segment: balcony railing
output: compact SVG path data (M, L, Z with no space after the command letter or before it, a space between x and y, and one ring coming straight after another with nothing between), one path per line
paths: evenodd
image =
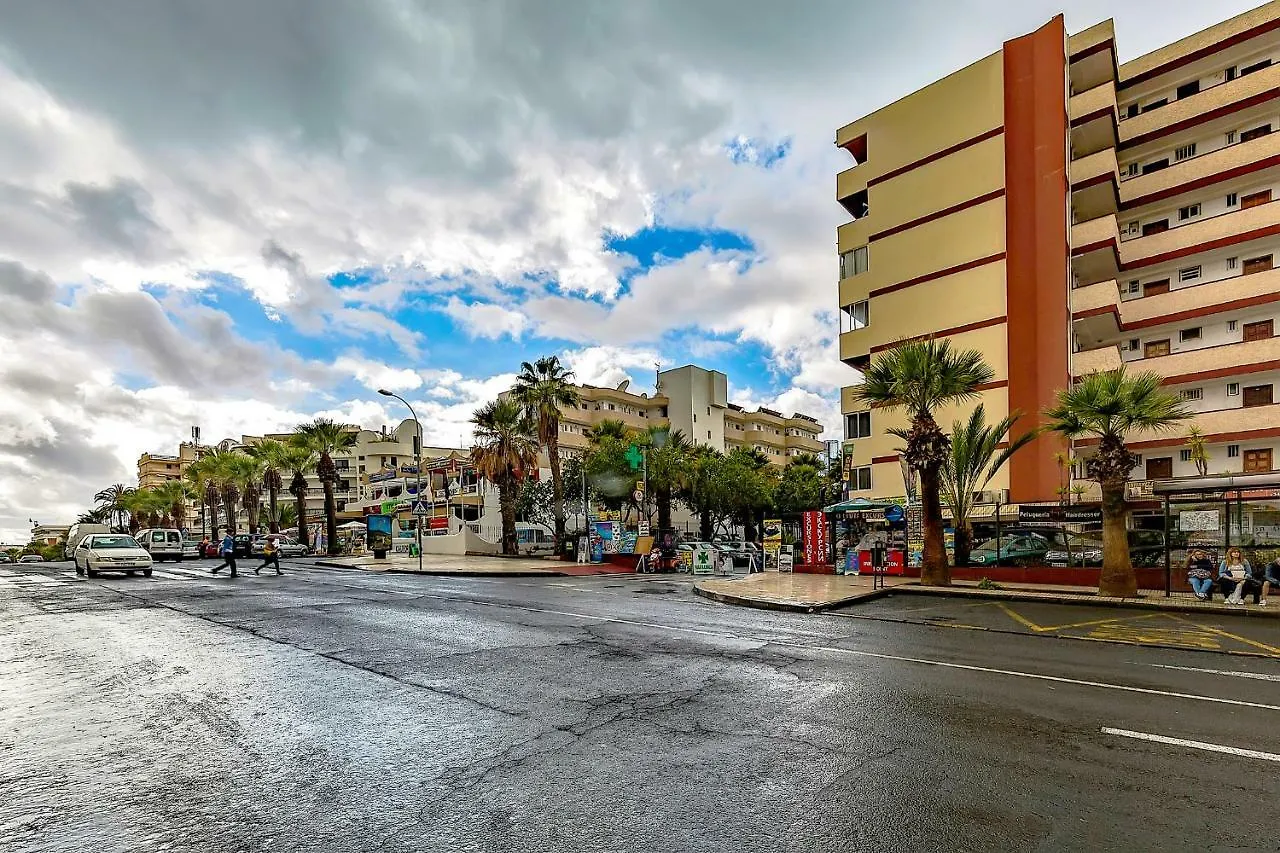
M1141 265L1158 262L1164 255L1189 249L1214 241L1230 238L1259 229L1280 225L1280 203L1274 201L1246 209L1237 210L1202 219L1158 233L1125 241L1121 246L1121 259L1125 265Z
M1123 202L1133 202L1167 192L1197 179L1218 174L1263 160L1280 154L1280 133L1273 133L1245 142L1241 142L1174 163L1168 167L1143 175L1121 179L1120 194Z
M1158 318L1268 295L1280 292L1280 268L1248 275L1238 275L1230 278L1182 287L1157 295L1124 301L1119 306L1121 321L1126 324L1140 323Z
M1097 372L1103 372L1120 368L1123 364L1118 346L1112 345L1075 353L1072 356L1072 374L1077 377Z
M1273 66L1204 90L1184 98L1179 98L1164 106L1127 119L1120 123L1120 141L1122 145L1166 130L1183 121L1197 117L1265 93L1280 86L1280 65Z

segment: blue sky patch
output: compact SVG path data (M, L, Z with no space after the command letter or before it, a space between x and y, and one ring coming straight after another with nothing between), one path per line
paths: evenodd
M790 152L792 141L789 137L776 142L750 137L740 136L724 144L724 148L731 161L737 164L757 166L768 169L785 159Z

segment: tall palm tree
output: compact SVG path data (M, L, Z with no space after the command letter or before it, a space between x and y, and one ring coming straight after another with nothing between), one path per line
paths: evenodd
M131 533L136 533L139 529L160 526L170 505L167 499L154 488L139 488L130 490L123 498L124 505L129 514L128 526Z
M650 427L640 439L647 448L647 460L648 482L657 511L657 526L659 530L669 529L672 524L672 496L684 485L689 475L689 452L692 446L681 430L672 430L668 427Z
M580 398L577 390L572 383L573 373L565 369L555 355L538 359L534 364L523 362L511 395L525 407L526 414L536 423L539 442L547 454L552 480L552 499L557 550L563 549L565 540L565 520L564 497L559 446L559 432L561 409L578 405Z
M298 524L297 506L288 503L280 504L279 511L278 526L284 528L289 528ZM304 538L301 534L303 527L299 525L299 536L298 538L301 542Z
M184 528L186 524L187 501L191 494L191 489L187 482L180 480L169 480L154 488L156 496L165 507L164 518L168 520L170 526L177 528Z
M224 528L227 533L234 535L236 531L236 505L240 497L239 485L236 476L237 458L244 458L244 455L233 450L216 449L201 459L199 464L203 466L207 476L206 497L209 501L212 518L210 533L216 538L217 534L217 507L220 502L226 518ZM208 492L209 484L213 486L214 492Z
M1085 475L1099 483L1102 494L1103 532L1103 563L1098 594L1115 597L1133 597L1136 593L1136 577L1129 555L1126 521L1125 486L1138 459L1125 445L1126 436L1133 431L1169 431L1192 416L1177 396L1162 387L1162 377L1153 371L1130 375L1121 369L1085 375L1074 385L1059 392L1055 405L1045 412L1050 428L1073 440L1089 436L1098 442L1095 452L1084 459Z
M205 531L211 535L216 528L216 517L217 489L216 482L209 475L209 467L206 463L207 457L201 457L187 467L183 473L183 477L194 496L198 497L200 504L200 513ZM210 516L211 511L213 515L212 520Z
M950 452L949 439L934 419L934 412L945 405L961 402L977 396L979 386L992 380L994 373L977 350L956 351L947 341L927 340L903 342L876 356L865 373L863 384L854 388L854 399L884 409L904 409L910 420L910 428L889 431L905 441L904 459L919 475L924 542L921 576L922 583L933 585L950 585L950 570L945 549L940 499L939 472Z
M317 456L307 447L294 443L286 444L281 470L287 470L292 474L288 489L294 498L294 514L298 528L298 542L304 546L310 546L306 515L306 501L308 486L307 475L316 469ZM291 526L283 523L283 512L280 524L286 527Z
M111 517L111 511L105 508L98 508L86 512L80 513L77 519L77 523L84 524L109 524Z
M95 493L94 498L99 508L106 509L115 522L114 526L117 531L122 532L126 528L128 521L128 511L124 505L126 496L134 490L121 483L117 483Z
M955 566L968 566L972 540L972 526L969 520L974 504L975 493L983 490L1012 455L1038 437L1038 431L1029 431L1010 442L1007 437L1021 414L1016 412L994 424L987 424L985 407L979 403L967 421L953 423L950 452L940 470L941 499L951 509L955 534ZM1000 448L1007 441L1007 447Z
M334 489L338 476L332 455L355 446L359 430L348 425L338 423L328 418L317 418L312 421L297 427L291 441L310 450L317 456L316 471L323 488L326 519L327 550L331 556L339 553L337 533L337 514Z
M264 465L261 460L247 452L235 452L230 457L227 463L230 475L239 491L241 502L246 512L248 531L251 535L257 534Z
M288 469L289 463L288 456L289 448L285 443L272 439L267 439L246 448L246 452L260 461L262 468L262 482L268 492L268 524L270 533L279 533L280 528L277 495L283 488L283 472Z
M495 484L498 488L502 525L502 553L517 554L517 545L515 525L519 478L536 463L539 441L536 424L528 416L523 406L513 399L501 399L486 404L475 412L471 422L475 427L475 441L472 451L472 458L479 474Z
M609 440L625 441L631 438L633 434L633 430L621 420L617 419L605 418L598 422L595 426L588 429L586 434L588 439L595 444L599 444Z

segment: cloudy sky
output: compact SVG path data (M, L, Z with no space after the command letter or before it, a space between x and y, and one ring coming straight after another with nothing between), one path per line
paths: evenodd
M735 400L818 414L838 438L837 391L850 375L835 357L835 173L849 164L832 143L835 128L997 48L1003 39L1034 29L1063 7L1043 0L754 3L749 0L458 0L449 3L412 0L3 0L0 11L0 542L25 541L29 520L69 523L107 483L134 481L140 451L170 452L199 423L207 440L289 428L317 413L372 427L401 419L373 390L388 385L416 402L431 442L467 443L470 412L506 387L521 359L559 353L585 382L652 384L653 365L699 364L727 372ZM1131 0L1116 23L1124 60L1253 5ZM1115 3L1067 0L1068 28L1077 31L1112 14Z

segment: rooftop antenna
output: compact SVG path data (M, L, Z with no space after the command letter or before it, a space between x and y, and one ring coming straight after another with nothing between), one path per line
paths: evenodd
M662 394L662 387L660 378L661 366L661 361L654 361L655 373L655 396Z

